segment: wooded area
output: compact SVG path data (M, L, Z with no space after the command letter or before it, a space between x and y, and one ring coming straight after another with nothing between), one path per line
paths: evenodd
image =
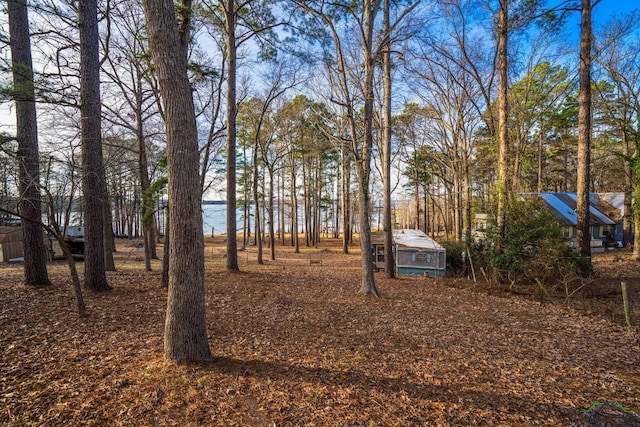
M245 271L250 255L257 266L288 265L278 258L291 250L294 256L340 241L340 254L360 265L353 290L362 296L360 316L374 322L363 306L382 307L398 271L422 274L422 267L398 269L396 229L418 229L438 242L437 275L447 274L450 286L462 279L465 287L485 286L552 302L555 294L564 292L565 302L589 289L600 296L596 252L601 260L624 260L620 267L636 271L640 256L640 11L626 5L619 14L608 0L419 0L309 1L287 0L131 0L113 1L6 0L6 16L0 16L1 106L11 113L0 122L0 226L20 226L21 240L22 283L34 294L61 291L57 259L64 256L79 318L98 315L85 307L83 286L93 303L121 293L118 246L140 245L144 267L129 284L155 296L167 292L164 338L164 358L180 363L209 362L216 357L216 334L211 331L210 286ZM224 272L206 270L204 236L215 228L203 220L203 200L224 204L226 227L215 229L224 247ZM257 273L248 280L256 287L286 279ZM404 263L431 260L431 254L406 251ZM430 282L415 293L447 292ZM628 319L629 346L638 345L634 327ZM629 282L632 311L638 282L634 276ZM297 297L283 294L285 307ZM57 285L50 280L52 269L57 273ZM384 265L384 279L374 271ZM17 293L14 280L6 284Z

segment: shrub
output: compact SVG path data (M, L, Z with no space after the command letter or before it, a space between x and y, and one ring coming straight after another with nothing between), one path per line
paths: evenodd
M465 265L462 259L462 253L467 251L466 245L462 242L450 241L445 241L440 243L446 249L446 259L447 263L446 270L446 275L452 277L456 277L464 274Z
M583 274L589 271L590 261L586 261L567 245L567 240L563 237L562 227L548 209L540 198L516 198L509 203L505 225L505 233L502 242L502 251L498 253L494 252L496 232L495 224L490 224L484 250L486 257L478 257L478 266L483 259L489 261L485 265L504 273L511 283L520 282L535 283L535 279L543 281L552 281L558 277L563 277L569 274Z

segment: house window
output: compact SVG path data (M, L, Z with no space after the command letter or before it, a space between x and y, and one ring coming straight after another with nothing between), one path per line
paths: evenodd
M417 265L421 266L428 265L432 262L432 254L428 252L412 252L411 255L411 264L413 265Z
M415 254L415 260L416 262L425 263L427 262L427 253L421 252L419 252Z

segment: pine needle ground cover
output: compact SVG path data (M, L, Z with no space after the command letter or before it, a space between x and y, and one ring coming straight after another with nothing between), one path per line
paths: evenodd
M163 333L166 292L159 284L160 264L153 263L154 272L145 272L141 256L130 242L120 242L116 260L117 272L107 274L112 292L85 294L89 317L79 319L75 313L73 295L63 260L50 265L54 287L32 290L21 285L21 265L0 265L0 425L288 426L499 425L570 425L596 402L618 402L625 410L640 412L640 346L637 327L629 328L605 310L597 310L593 292L584 295L575 308L540 303L521 295L501 295L460 279L402 278L388 281L381 272L375 275L383 297L369 298L358 295L360 254L341 254L338 242L297 254L287 247L278 247L276 260L257 265L254 247L240 253L241 273L225 272L224 241L207 240L207 322L214 362L202 365L178 366L162 360ZM621 253L595 264L601 278L590 287L619 285L621 271L635 271ZM322 251L322 264L309 265L309 253ZM637 291L639 278L625 277L631 289ZM632 304L639 305L637 293L632 293Z

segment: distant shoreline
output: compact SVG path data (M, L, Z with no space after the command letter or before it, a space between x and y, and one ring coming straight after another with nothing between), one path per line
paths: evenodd
M201 204L204 205L225 205L227 204L226 200L202 200ZM167 198L160 200L159 203L166 206L167 202Z

